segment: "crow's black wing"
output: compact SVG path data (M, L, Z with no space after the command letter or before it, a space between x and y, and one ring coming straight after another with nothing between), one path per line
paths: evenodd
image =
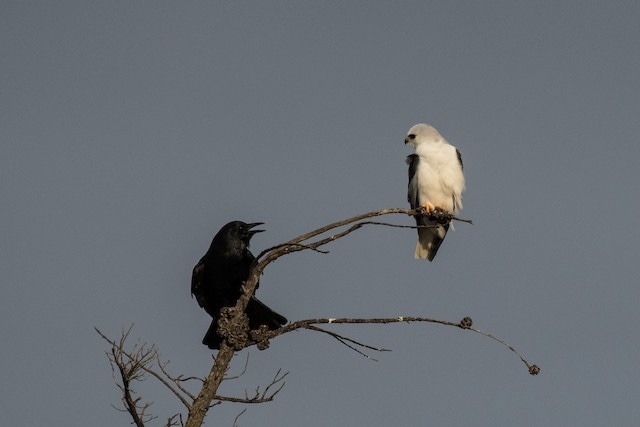
M206 309L206 300L204 292L204 284L205 266L206 266L204 256L195 266L192 273L191 290L192 298L194 295L200 307Z

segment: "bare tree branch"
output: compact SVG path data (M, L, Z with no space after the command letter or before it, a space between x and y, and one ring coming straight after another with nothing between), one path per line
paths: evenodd
M324 233L330 230L350 224L368 218L393 214L404 214L412 216L419 215L426 216L428 219L440 222L447 222L453 220L470 223L472 223L472 221L455 217L455 216L443 213L428 213L421 209L388 208L357 215L347 219L335 222L319 228L310 232L305 233L290 240L289 243L299 243Z
M99 329L94 328L99 335L112 346L112 352L116 352L120 357L116 362L119 368L131 364L138 374L130 378L136 380L144 379L140 371L151 375L157 379L175 395L183 404L188 409L191 405L180 392L181 387L177 388L173 387L168 381L152 369L151 366L155 361L163 372L165 372L159 360L159 355L157 350L153 344L148 349L145 343L137 348L134 346L134 352L128 352L124 349L126 340L133 326L133 324L122 337L118 343L108 338Z
M442 223L447 223L453 220L472 224L471 220L461 218L442 212L432 212L428 213L422 209L388 208L357 215L347 219L335 222L298 236L282 244L277 245L262 251L256 258L257 262L266 255L278 249L284 249L283 253L277 255L273 260L287 253L308 249L314 250L318 247L338 239L368 224L375 225L381 225L400 228L432 228L438 226L419 226L399 225L380 222L364 221L351 227L345 232L340 233L310 244L304 245L300 243L325 233L333 229L341 227L369 218L391 214L422 215L426 217L430 220Z
M182 414L178 413L168 418L167 422L165 425L165 427L185 426L184 425L182 418Z
M135 381L142 381L146 378L142 367L151 363L153 356L153 349L147 349L145 345L139 346L135 357L130 357L123 350L124 344L130 333L132 326L126 331L123 330L119 343L111 342L112 346L110 352L105 352L110 363L116 385L122 391L122 401L124 406L124 410L130 414L134 423L138 427L144 427L145 421L149 421L155 417L146 414L146 411L152 403L141 403L141 397L134 397L135 393L132 389L131 383ZM120 376L120 382L116 379L115 374L116 367Z
M531 364L512 346L490 334L473 328L471 319L467 317L460 322L451 322L423 317L404 317L361 319L341 318L337 319L327 318L301 320L291 323L273 331L263 328L253 331L246 331L238 325L247 325L245 311L248 301L254 292L260 277L267 266L282 256L299 251L310 250L324 254L329 252L318 248L348 235L366 225L374 225L401 228L428 228L434 226L412 226L373 221L366 219L393 214L401 214L424 217L439 224L446 224L455 221L469 223L473 222L444 212L427 212L423 209L390 208L366 213L329 224L267 249L258 254L243 285L243 293L234 306L222 310L220 318L232 326L227 329L220 328L223 340L207 378L172 376L166 369L168 363L161 363L155 346L148 347L144 344L130 352L124 351L124 343L131 329L124 334L119 343L109 339L96 329L99 335L112 345L112 355L109 360L120 372L122 385L116 382L123 393L124 405L138 427L144 426L145 412L149 404L140 405L139 398L134 397L130 387L131 380L143 380L145 374L152 375L179 398L188 411L187 420L183 422L181 413L168 418L167 426L179 425L187 427L200 427L209 409L223 401L243 403L261 403L271 401L281 390L287 373L277 372L272 381L262 392L257 388L251 396L245 391L245 398L238 398L219 396L217 391L222 381L242 376L247 369L248 357L241 373L233 377L226 376L230 362L236 352L255 343L259 349L267 349L270 339L298 329L306 329L329 335L350 349L367 358L375 360L364 352L368 350L382 352L391 350L371 346L337 333L316 326L322 324L383 324L405 322L427 322L467 329L490 338L503 345L519 356L532 375L539 374L539 366ZM182 384L188 381L199 381L203 385L196 396ZM341 227L347 227L328 236L320 236ZM162 373L155 372L151 366L154 361ZM234 426L244 412L242 410L234 420ZM132 372L129 363L136 367Z
M211 403L215 398L216 393L219 386L222 381L228 365L234 354L234 350L223 340L213 366L204 382L200 392L189 409L188 417L186 422L185 427L201 427L207 412L211 405ZM245 301L242 306L242 311L246 305ZM252 293L255 288L255 282L251 291Z
M221 401L248 404L259 404L273 401L276 395L281 391L285 384L284 379L288 374L288 372L283 373L279 368L270 383L266 386L262 392L260 391L260 387L257 387L251 397L245 389L245 398L240 398L225 396L216 396L216 400ZM273 391L270 390L276 385L279 387ZM230 378L225 378L226 380Z
M422 209L414 209L390 208L362 214L333 223L296 237L283 244L262 252L257 256L249 275L243 286L243 294L238 300L234 308L234 323L239 324L249 300L254 292L260 277L267 266L278 258L287 254L307 249L314 250L323 245L341 238L362 227L364 224L355 224L348 229L335 235L309 243L304 242L325 232L369 218L392 214L420 215L427 216L429 219L444 223L454 220L469 222L444 213L427 213ZM214 364L199 394L194 401L187 420L186 427L196 427L201 425L213 399L235 350L225 339L221 345ZM244 346L252 344L247 342Z
M322 318L301 320L286 325L278 329L265 333L263 338L268 340L292 331L300 329L306 329L321 332L332 336L340 341L344 344L366 357L371 357L344 343L343 340L356 344L358 346L380 352L392 350L382 348L378 348L363 344L354 340L320 328L313 325L322 324L379 324L400 323L423 322L434 323L449 326L453 326L474 332L489 338L501 344L517 355L527 367L531 375L536 375L541 371L538 366L527 361L521 353L503 340L489 333L481 331L472 327L473 320L469 317L465 317L459 322L454 322L446 321L424 317L406 316L400 316L391 318Z
M158 360L158 366L161 371L165 377L172 381L180 391L190 398L191 400L196 399L194 395L181 384L188 379L182 379L182 376L175 377L167 372L166 367L169 361L162 363ZM172 388L167 384L166 385L164 380L158 375L153 375L160 381L169 388ZM190 379L196 379L202 382L203 380L199 378L193 377L187 377ZM185 400L183 403L187 402Z
M281 383L275 392L272 392L270 395L272 399L284 386L285 382L283 381L285 377L290 373L288 372L282 373L282 369L278 369L271 382L265 389L262 395L265 396L267 395L272 387L280 383Z
M168 362L161 362L155 345L135 344L130 352L125 349L133 324L127 330L122 332L120 339L116 341L109 338L96 328L96 332L112 347L106 353L111 366L115 383L121 392L124 409L115 408L129 413L136 427L144 427L146 422L158 417L147 413L151 403L142 403L140 397L136 397L132 387L134 381L144 381L148 375L157 379L179 399L191 414L196 397L180 383L189 380L207 381L200 378L194 377L173 376L166 369ZM282 374L280 369L271 383L267 384L262 393L258 387L253 396L248 396L245 391L245 398L223 396L215 394L212 400L218 401L210 406L214 406L222 401L246 404L258 404L272 401L285 384L283 380L288 373ZM166 427L186 425L182 418L182 414L175 414L167 419ZM240 377L246 370L248 362L248 357L244 369L238 376L225 378L225 380ZM160 369L161 374L153 369L154 363ZM272 390L275 385L279 385L277 389ZM119 374L116 379L116 370Z
M503 345L516 354L527 367L531 375L538 375L541 370L539 366L535 364L531 364L523 357L521 353L517 351L514 347L510 345L501 339L496 337L489 333L485 332L470 327L464 328L485 336L498 342Z

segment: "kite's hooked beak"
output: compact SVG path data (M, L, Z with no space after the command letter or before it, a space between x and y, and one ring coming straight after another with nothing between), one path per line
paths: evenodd
M404 139L404 144L406 145L409 141L409 139L407 138Z
M404 139L404 143L405 145L415 140L416 135L414 134L410 134Z

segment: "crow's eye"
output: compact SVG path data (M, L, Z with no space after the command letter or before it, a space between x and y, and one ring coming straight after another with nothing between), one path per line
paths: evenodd
M409 134L408 137L410 137L408 138L412 140L415 139L416 135L414 134Z

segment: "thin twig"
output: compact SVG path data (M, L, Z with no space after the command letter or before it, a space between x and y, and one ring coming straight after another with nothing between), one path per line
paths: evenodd
M272 387L279 383L281 383L277 390L273 392L270 396L272 398L274 397L281 391L285 384L284 379L289 373L288 371L281 375L282 370L278 369L271 382L269 385L267 385L262 396L266 396L271 388Z
M283 243L276 245L266 249L260 253L265 253L276 249L285 248L285 253L289 250L286 248L297 248L297 250L309 249L322 254L328 254L329 251L320 250L311 246L298 243Z
M181 391L186 395L192 400L196 397L182 385L183 380L178 377L174 377L166 371L166 366L169 362L162 363L157 359L157 364L160 369L164 375L176 385L179 389ZM162 381L158 374L157 378Z
M176 377L175 376L175 381L185 382L192 381L199 381L200 383L204 382L204 379L200 377L194 376L184 377L186 376L180 375Z
M245 363L243 368L241 372L238 374L234 376L225 377L224 380L224 381L228 380L232 380L237 379L244 375L246 373L249 361L249 354L248 351L245 359Z
M233 423L233 427L238 427L238 426L237 422L241 415L242 416L247 410L247 408L244 408L234 419Z
M380 352L391 351L390 349L382 348L377 348L357 341L348 337L338 334L334 332L323 329L313 325L309 325L304 328L311 330L320 332L331 336L347 347L366 358L371 360L377 362L378 360L368 355L354 346L355 345L361 347ZM354 343L352 345L348 343Z
M531 375L535 375L539 374L540 370L539 366L535 364L531 364L524 358L522 354L518 351L511 345L507 343L503 340L489 333L477 329L471 328L467 328L470 330L477 333L494 340L503 345L516 354L527 367Z

